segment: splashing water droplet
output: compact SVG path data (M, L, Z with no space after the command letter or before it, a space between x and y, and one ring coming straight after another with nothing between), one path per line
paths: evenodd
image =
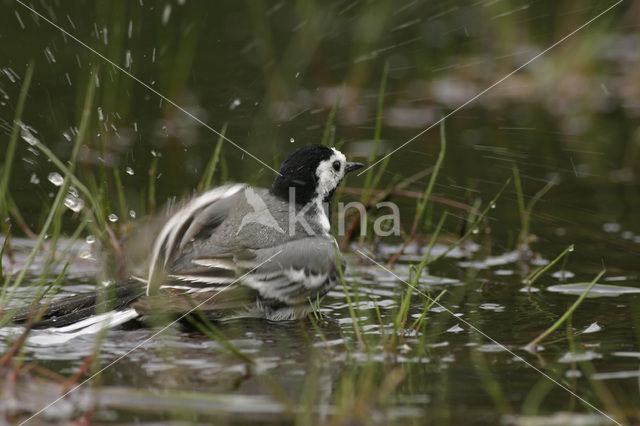
M32 146L36 145L39 141L33 134L29 128L29 127L23 124L20 124L21 130L21 135L22 139Z
M98 107L97 109L98 115L100 121L104 121L104 116L103 112L102 107Z
M231 103L229 107L230 110L233 110L239 106L240 106L241 102L242 101L238 98L235 98Z
M88 235L85 240L87 244L94 244L96 240L94 236L92 235Z
M50 63L56 63L56 60L50 48L46 46L45 51L45 56Z
M61 186L64 181L64 179L60 174L56 172L53 172L48 175L48 180L53 184L56 186Z
M292 136L289 140L290 143L294 143L295 141L295 140Z
M171 14L171 5L169 4L167 4L164 9L163 11L162 20L163 25L167 24L168 20L169 21Z
M118 217L117 215L112 213L113 214L108 215L108 220L111 222L116 222L118 221Z
M137 218L136 217L136 212L134 210L130 210L129 212L129 216L133 219Z
M35 184L37 184L36 185L40 183L40 180L35 173L32 173L31 177L30 178L30 183Z
M132 168L127 166L125 169L125 172L129 175L133 176L135 172L134 171Z
M84 205L84 201L80 198L71 193L70 193L65 196L64 203L65 206L74 212L78 213L79 212L83 209Z

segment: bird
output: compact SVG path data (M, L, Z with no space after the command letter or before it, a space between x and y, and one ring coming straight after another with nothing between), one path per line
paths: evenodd
M340 280L340 270L346 266L335 239L330 232L330 204L335 190L348 173L360 169L364 164L349 161L338 149L321 145L307 145L294 150L284 160L270 188L256 188L244 183L228 184L211 189L185 202L173 211L162 225L150 248L147 275L142 277L133 276L116 287L111 314L108 321L95 314L99 298L94 294L73 296L45 307L36 326L45 327L57 326L74 336L84 329L95 329L99 321L110 326L121 324L134 318L152 316L156 312L178 316L189 312L195 308L210 319L225 320L250 317L274 321L296 320L305 317ZM31 310L25 309L14 317L15 322L26 321Z

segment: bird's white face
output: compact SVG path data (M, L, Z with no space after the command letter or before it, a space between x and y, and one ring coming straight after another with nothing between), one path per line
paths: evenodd
M317 186L316 190L318 194L322 199L335 189L344 177L345 176L347 163L345 155L332 147L333 153L329 159L320 162L316 170L317 182Z

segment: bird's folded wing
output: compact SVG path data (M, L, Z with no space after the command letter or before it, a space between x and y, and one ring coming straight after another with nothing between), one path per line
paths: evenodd
M212 253L201 252L196 256L185 256L168 276L169 281L160 288L182 291L187 294L227 291L229 287L242 286L256 290L262 298L289 304L305 303L307 297L319 293L324 294L323 289L338 280L337 252L334 239L330 237L308 237L287 242L273 247L258 249L240 249L225 253L216 252Z

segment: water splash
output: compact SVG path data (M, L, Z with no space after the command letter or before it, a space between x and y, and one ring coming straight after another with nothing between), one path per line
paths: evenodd
M84 207L84 201L76 195L71 192L69 192L65 197L64 201L63 202L65 206L71 210L76 213L80 212Z
M34 130L28 126L23 123L19 123L19 124L21 131L21 138L29 144L33 146L35 146L40 141L33 134Z
M57 172L50 172L48 176L48 180L54 185L59 187L63 184L64 180L64 178Z

